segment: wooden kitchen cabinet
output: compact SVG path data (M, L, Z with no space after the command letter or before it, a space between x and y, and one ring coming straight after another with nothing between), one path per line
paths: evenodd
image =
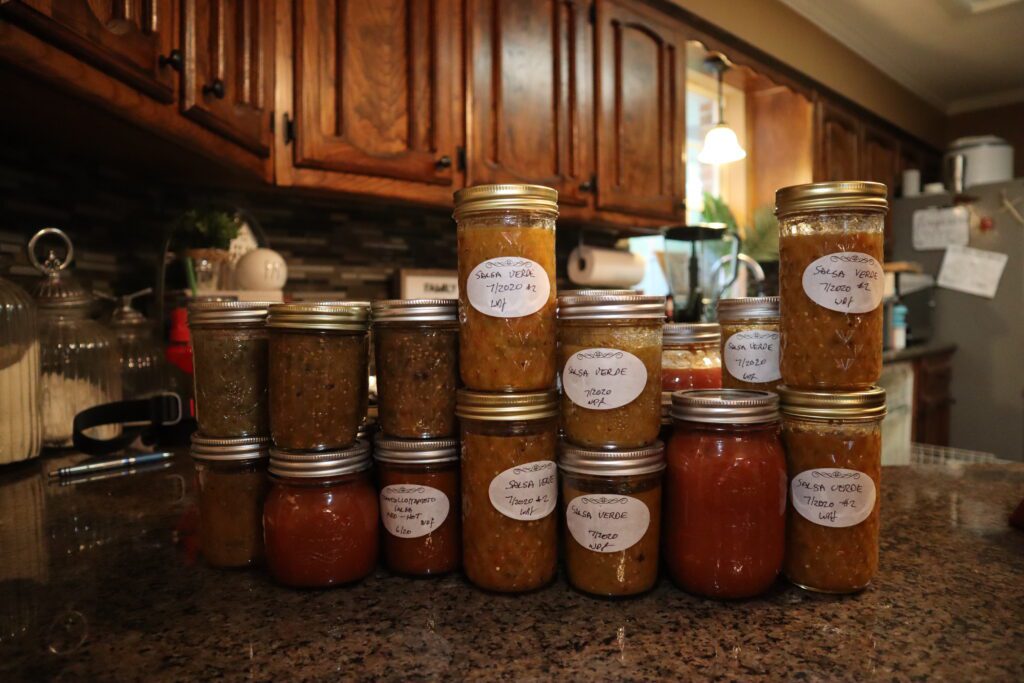
M949 445L951 407L954 401L951 391L953 351L920 356L914 363L915 385L913 437L914 442L945 446Z
M814 177L816 182L852 180L863 180L861 133L862 124L856 118L829 102L820 99L816 104L815 167Z
M898 140L886 133L871 126L865 126L861 145L862 179L882 183L887 186L890 205L896 194L896 188L900 181L900 153ZM892 252L893 237L892 210L885 214L884 229L884 248L887 256Z

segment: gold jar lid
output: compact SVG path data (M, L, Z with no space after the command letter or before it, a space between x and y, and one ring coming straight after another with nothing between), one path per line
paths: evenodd
M459 190L454 194L455 206L453 216L457 221L469 215L495 211L504 211L517 210L548 214L555 218L558 214L558 198L557 191L547 186L524 184L491 184L474 186Z
M462 389L457 391L456 415L461 418L485 421L505 421L538 420L557 416L559 412L559 395L556 389L532 392L512 392L500 393L484 392Z
M721 338L721 326L717 323L666 323L663 329L663 345L667 347L698 343L703 344L713 343L718 344Z
M205 325L242 324L258 324L266 321L268 310L274 303L265 301L253 302L218 300L204 300L194 302L188 306L189 327L193 327Z
M627 293L594 293L584 290L583 294L570 293L559 295L557 314L559 319L570 320L660 319L665 319L665 305L666 301L664 296L641 295L631 291Z
M801 213L836 210L854 210L884 213L888 210L886 186L881 183L865 181L836 181L830 182L811 183L781 188L776 192L775 213L777 217Z
M779 386L777 390L779 394L781 411L784 416L802 419L826 421L855 421L862 422L880 420L887 414L885 390L877 386L858 391L828 391L800 390Z
M778 296L769 297L753 297L722 299L718 301L717 310L719 323L723 324L739 320L753 320L778 321L780 314L780 300Z
M284 329L340 331L367 331L369 324L369 303L361 301L338 301L326 302L315 302L289 303L271 305L266 325L271 328Z
M375 438L374 457L377 461L395 464L420 465L436 464L457 461L459 457L457 440L453 438L413 439L403 439L388 437L382 435Z
M648 446L632 449L594 449L579 447L564 441L560 443L558 465L561 470L574 473L601 476L635 476L659 472L665 468L664 445L660 440Z
M191 436L191 454L194 459L200 461L223 462L258 460L269 456L270 437L253 437L223 438L207 437L197 432Z
M372 317L374 323L431 322L457 322L457 300L453 299L395 299L374 301L372 305Z
M317 478L346 475L366 470L372 466L369 442L358 439L353 445L345 448L319 451L307 451L276 449L270 449L269 473L279 476L290 478Z
M755 424L773 422L779 418L779 399L775 392L751 390L725 389L678 390L672 394L671 416L675 419L693 422L720 424Z

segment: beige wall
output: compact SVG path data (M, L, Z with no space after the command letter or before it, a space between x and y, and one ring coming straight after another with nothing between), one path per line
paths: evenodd
M945 117L943 113L895 82L878 69L778 0L670 0L679 6L729 32L914 135L941 148L945 141Z
M954 115L949 118L947 128L947 137L949 141L964 136L994 134L1007 140L1014 148L1014 177L1024 177L1024 101L1006 105Z

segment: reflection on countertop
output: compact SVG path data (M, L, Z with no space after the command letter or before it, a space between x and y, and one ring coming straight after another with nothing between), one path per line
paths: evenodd
M1006 517L1024 494L1024 465L936 465L884 469L881 573L873 586L861 595L843 598L809 594L780 582L762 599L721 603L689 596L663 579L651 594L629 601L596 600L573 592L563 580L528 596L508 597L477 592L456 575L432 581L392 577L382 570L360 585L327 591L300 591L275 586L263 572L215 571L204 566L197 552L190 461L181 455L168 468L64 486L46 481L46 471L69 463L66 456L0 469L0 678L4 680L320 680L585 679L900 680L922 678L949 680L1024 680L1024 534L1008 527Z

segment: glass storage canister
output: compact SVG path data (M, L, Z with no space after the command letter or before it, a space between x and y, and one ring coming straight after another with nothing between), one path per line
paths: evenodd
M882 368L882 342L884 273L882 269L885 215L887 210L886 186L880 183L855 181L806 184L778 190L775 210L780 222L781 382L790 388L840 390L868 389L878 381Z
M662 390L670 392L689 389L722 388L721 358L720 351L721 327L716 323L669 323L664 325L663 334L662 375Z
M774 583L782 567L785 545L786 461L778 430L778 396L772 392L727 389L680 391L673 395L674 432L668 447L665 489L665 559L673 580L689 592L715 598L743 598L763 593Z
M662 333L665 311L665 297L631 294L592 294L559 296L559 360L561 371L561 425L568 442L585 447L633 448L651 444L657 439L660 427Z
M270 464L271 486L264 507L264 533L267 565L272 578L283 584L296 587L326 587L354 582L372 574L377 561L379 537L379 516L377 492L372 479L372 462L367 441L360 441L346 449L321 451L286 451L272 448Z
M377 387L378 422L383 433L395 437L412 439L450 437L456 435L455 397L459 379L458 356L458 301L451 299L377 300L372 306Z
M268 437L212 438L197 433L192 436L191 453L195 466L200 518L200 546L204 557L211 566L225 568L236 568L254 565L262 561L264 553L262 520L264 499L269 486L267 471L270 441Z
M10 281L0 278L0 465L26 460L39 455L43 435L40 386L40 349L36 307L30 296L22 289Z
M291 450L314 450L346 447L355 442L360 425L367 415L369 371L369 305L364 302L309 302L271 305L267 322L270 337L269 354L269 397L271 434L276 447Z
M458 442L454 439L432 439L418 440L377 437L374 453L378 478L381 518L384 529L382 549L385 563L389 570L406 575L438 575L457 570L461 562L461 522Z
M459 283L460 359L461 378L467 388L480 391L527 391L546 390L555 384L556 346L555 225L558 212L556 191L541 185L477 185L456 192L454 216L457 224Z
M886 412L885 391L877 387L855 392L823 392L794 390L782 385L779 389L783 422L782 433L788 459L789 487L785 573L789 581L809 590L831 593L850 593L865 589L877 572L879 551L881 462L881 422Z
M650 590L657 582L662 501L662 474L665 467L663 443L656 443L637 449L586 449L563 443L560 452L561 489L566 528L565 562L569 582L580 591L602 596L623 596L636 595Z
M721 332L722 387L727 388L762 390L773 390L780 382L779 361L780 343L779 320L779 297L750 297L719 300L717 311Z
M557 442L558 395L556 391L513 393L489 393L460 390L457 399L457 414L461 419L461 482L463 538L463 569L468 579L478 587L499 592L524 592L542 587L554 579L557 560L558 524L555 510L558 498L556 454Z
M66 271L75 256L73 246L67 235L57 228L45 228L35 234L28 244L28 256L32 264L44 275L32 292L38 308L39 326L43 429L44 446L63 447L72 445L73 421L76 414L90 407L119 400L122 396L116 337L108 328L90 317L94 298ZM62 260L52 248L41 263L35 252L39 241L52 236L63 240L66 251ZM118 436L120 425L104 425L89 430L89 435L98 439L108 439Z
M125 400L147 397L169 388L169 372L165 372L164 354L157 343L151 322L131 305L134 299L152 292L152 287L117 298L118 305L111 315L110 325L118 341L118 352L122 386L122 393Z

